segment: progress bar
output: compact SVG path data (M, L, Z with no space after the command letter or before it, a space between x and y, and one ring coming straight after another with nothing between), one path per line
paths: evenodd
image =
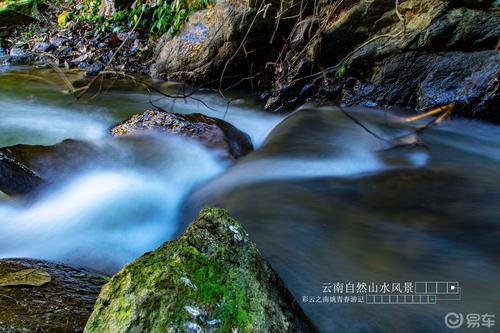
M436 295L366 295L366 304L436 304Z

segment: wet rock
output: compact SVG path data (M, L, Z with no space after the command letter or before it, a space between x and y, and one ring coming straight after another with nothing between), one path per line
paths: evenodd
M41 177L28 167L22 163L5 155L4 153L0 152L0 190L9 195L23 195L35 190L44 182Z
M27 53L22 48L15 46L11 48L9 52L9 55L15 57L21 57L26 56Z
M479 52L449 52L437 54L410 52L389 57L382 62L374 71L370 79L376 88L367 97L371 96L383 104L403 105L410 104L415 105L422 110L427 110L440 105L455 103L455 112L466 116L471 115L478 118L500 121L500 114L498 114L498 105L500 105L500 54L496 51L483 51ZM401 72L401 68L405 68L405 72Z
M318 93L329 98L348 104L363 104L370 100L382 105L400 105L424 110L452 102L457 105L456 111L468 116L498 119L495 110L499 97L499 75L498 42L500 38L500 12L492 9L492 1L446 1L428 0L400 1L396 11L395 1L382 0L345 1L345 7L340 9L332 17L327 5L319 15L325 20L320 32L306 44L290 44L283 60L276 65L276 80L273 97L268 103L268 107L275 109L293 106ZM318 88L303 92L299 88L308 82L313 82ZM308 73L301 70L304 62L313 65ZM310 76L306 81L301 78Z
M101 62L96 62L88 67L86 71L85 75L90 77L95 76L99 74L99 72L103 70L104 66Z
M84 142L71 140L66 140L58 144L51 146L29 145L16 145L8 147L0 148L0 190L10 195L24 195L35 191L41 188L41 186L62 179L70 173L89 165L89 156L94 156L94 158L99 154L99 150L92 145Z
M158 130L173 134L189 137L199 141L208 147L222 150L227 153L229 158L236 159L241 157L252 151L253 147L249 136L232 125L222 120L216 118L212 118L201 114L179 114L156 110L150 110L135 116L112 129L112 134L117 136L124 135L146 130Z
M125 267L104 286L84 332L142 332L153 331L159 328L164 331L232 332L312 332L316 331L278 275L262 257L241 225L221 209L208 208L203 210L198 217L177 240L166 243L156 250L143 256Z
M93 306L101 288L105 281L103 278L83 270L56 263L31 259L0 259L0 276L28 269L35 269L47 272L50 276L50 282L38 287L30 286L22 286L0 287L0 332L16 333L21 332L81 332L92 311Z
M183 30L171 38L167 38L157 57L151 69L152 76L191 82L205 82L219 78L226 66L225 75L245 73L244 68L248 67L252 62L262 62L270 50L269 39L274 27L273 12L275 8L271 1L267 2L270 6L266 15L262 12L256 17L257 10L262 3L259 1L231 0L220 0L211 8L198 11L191 15ZM251 33L246 34L251 26ZM244 42L244 48L239 47ZM246 53L241 50L246 49Z
M35 58L33 54L19 47L15 46L10 49L9 54L8 56L4 56L4 62L7 64L13 64L11 65L20 64L27 64L33 62Z

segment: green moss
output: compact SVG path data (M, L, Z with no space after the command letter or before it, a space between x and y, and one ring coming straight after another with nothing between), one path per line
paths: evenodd
M14 1L12 0L10 1L0 2L0 26L8 26L17 25L21 23L27 23L31 19L30 17L36 15L36 2L32 0L18 0Z
M125 267L104 287L85 332L120 331L136 331L163 332L167 330L184 329L188 323L199 325L204 331L231 332L236 329L240 332L268 331L272 320L266 312L266 306L272 301L270 281L276 280L271 270L261 258L256 248L240 225L221 209L204 209L198 219L177 240L166 243L154 252L147 254ZM275 315L281 321L283 316ZM192 314L199 311L200 315Z

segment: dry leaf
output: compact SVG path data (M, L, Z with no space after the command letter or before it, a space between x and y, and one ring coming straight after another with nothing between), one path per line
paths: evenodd
M31 269L27 269L16 272L8 273L0 276L0 287L9 286L41 286L51 281L51 277L49 273L41 270Z

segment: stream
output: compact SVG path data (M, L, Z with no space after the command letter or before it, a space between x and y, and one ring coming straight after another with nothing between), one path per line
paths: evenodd
M287 116L267 113L249 98L235 100L226 114L226 102L214 94L202 92L196 96L211 108L195 100L178 100L174 103L123 82L105 82L101 94L92 98L93 93L80 100L61 92L66 89L61 78L47 69L11 68L0 73L0 147L18 144L53 145L65 139L82 140L106 152L76 172L65 175L63 182L53 184L36 197L14 199L0 193L0 258L25 257L53 260L110 274L142 254L177 236L196 215L201 207L209 205L224 207L245 227L263 255L278 272L307 314L322 332L443 332L447 330L443 318L450 312L500 315L500 155L500 126L457 118L423 132L419 137L423 145L394 147L398 140L413 134L413 127L398 121L394 113L377 109L304 106ZM133 115L152 107L151 103L179 113L199 112L226 120L250 136L257 150L233 164L218 158L217 153L190 139L155 134L116 139L109 135L110 128ZM461 300L439 301L435 304L376 305L356 303L322 303L303 301L310 296L325 296L324 287L327 283L390 282L455 281L461 285ZM167 83L153 83L166 92L173 88ZM81 73L67 74L71 80L80 79ZM494 329L479 328L472 331L494 332Z

